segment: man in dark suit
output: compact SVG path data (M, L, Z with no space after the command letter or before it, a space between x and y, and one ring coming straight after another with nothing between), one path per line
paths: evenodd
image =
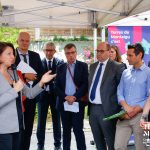
M30 43L30 35L26 32L21 32L18 37L17 41L18 47L16 50L16 65L18 65L19 64L21 60L28 64L31 67L35 70L37 74L31 73L25 73L24 75L24 79L29 87L33 87L40 79L43 73L42 63L40 57L38 53L28 50ZM22 150L29 150L30 145L30 141L32 133L34 119L36 104L36 99L26 99L24 102L25 111L24 114L24 118L25 130L23 131L22 140ZM28 81L32 81L33 83L34 84L29 84Z
M124 69L124 65L121 64L116 62L109 59L109 53L110 45L105 42L103 42L98 45L96 52L97 52L97 59L98 61L90 66L89 83L89 102L90 100L89 110L90 114L89 119L90 124L96 145L97 150L107 150L107 146L109 150L114 150L114 142L115 138L116 122L118 120L104 121L103 122L103 118L110 115L114 114L120 111L120 108L117 102L117 93L116 95L118 85L121 77L122 72Z
M45 134L46 120L49 106L50 106L52 117L53 128L54 144L54 150L61 150L61 131L60 116L59 112L56 108L56 95L54 89L54 80L52 80L45 86L46 90L41 93L40 101L38 103L38 123L37 132L38 146L38 150L43 150L44 148ZM46 57L42 60L44 72L47 72L48 70L52 70L52 74L55 74L56 72L57 66L58 66L63 63L63 61L58 59L59 58L54 57L55 52L56 52L54 43L49 42L44 45L43 49L45 56Z
M78 150L86 150L85 138L83 130L84 109L84 105L81 100L81 97L87 92L88 82L88 69L87 65L83 62L76 60L77 55L76 46L73 44L67 44L64 49L65 55L67 59L67 63L65 63L59 66L57 71L56 82L56 89L58 96L59 102L58 107L60 108L62 120L63 130L63 150L70 150L71 136L71 130L73 127L73 132L74 132ZM67 107L69 108L67 110L66 106ZM74 107L75 109L71 108Z

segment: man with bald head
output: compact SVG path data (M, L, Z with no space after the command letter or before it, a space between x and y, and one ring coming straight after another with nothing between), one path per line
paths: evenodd
M30 43L30 37L29 33L25 32L20 32L18 37L17 40L18 47L16 50L16 65L17 65L21 62L19 61L23 61L26 63L35 70L37 74L31 73L26 73L22 75L24 75L24 79L27 83L29 87L33 87L40 79L43 73L42 63L40 57L38 53L28 50ZM30 141L32 133L34 119L36 104L36 100L27 99L24 101L25 113L24 111L24 116L25 130L23 131L22 142L22 150L29 150L30 145ZM29 81L31 81L34 83L32 84L28 84Z
M96 51L97 53L97 62L96 62L90 66L89 83L89 100L90 104L89 107L89 121L92 131L97 150L109 150L114 150L114 142L115 138L116 122L118 120L104 121L103 120L104 117L109 116L116 113L120 111L120 108L117 102L117 87L120 81L121 75L124 69L124 65L121 64L117 62L113 61L109 59L109 53L110 45L106 42L103 42L99 43Z

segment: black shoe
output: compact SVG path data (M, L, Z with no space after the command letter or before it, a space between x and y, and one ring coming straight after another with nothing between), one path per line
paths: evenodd
M61 146L57 146L59 147L55 147L54 150L62 150Z

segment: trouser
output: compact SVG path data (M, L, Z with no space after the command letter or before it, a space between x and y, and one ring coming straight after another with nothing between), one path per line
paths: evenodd
M63 150L70 150L71 138L71 130L73 127L73 133L74 131L77 147L78 150L86 150L85 137L83 129L84 110L84 106L82 105L80 105L79 110L79 112L77 113L66 111L62 110L61 113L63 129Z
M18 132L14 133L6 134L0 134L0 150L22 150L21 144L20 139L21 141L21 134Z
M38 103L38 124L37 131L38 147L42 148L43 147L44 147L45 138L45 134L46 122L48 111L49 106L50 106L52 117L53 130L54 144L55 147L59 147L61 144L61 127L60 118L60 114L58 110L56 110L56 98L54 94L55 93L49 93L45 91L43 92L42 92L40 100Z
M25 110L24 115L25 130L23 131L22 138L22 144L23 150L29 150L30 146L31 137L32 133L34 120L36 105L35 99L26 99L24 103Z
M123 121L118 120L116 128L115 145L115 150L127 150L127 144L132 133L133 131L134 137L136 150L146 150L146 145L143 144L144 136L143 138L143 134L144 132L142 128L141 130L140 123L141 113L137 114L136 116L129 120L121 120Z
M115 130L116 132L116 122L115 118L114 120L107 121L103 121L103 117L104 118L106 117L104 113L102 104L91 104L90 107L90 112L89 121L93 135L97 150L114 150Z

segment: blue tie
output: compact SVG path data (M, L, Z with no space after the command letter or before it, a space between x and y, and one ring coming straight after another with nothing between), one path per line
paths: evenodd
M96 89L98 84L101 73L102 69L103 62L102 64L101 62L97 72L94 83L93 84L90 95L90 99L93 101L95 98Z

